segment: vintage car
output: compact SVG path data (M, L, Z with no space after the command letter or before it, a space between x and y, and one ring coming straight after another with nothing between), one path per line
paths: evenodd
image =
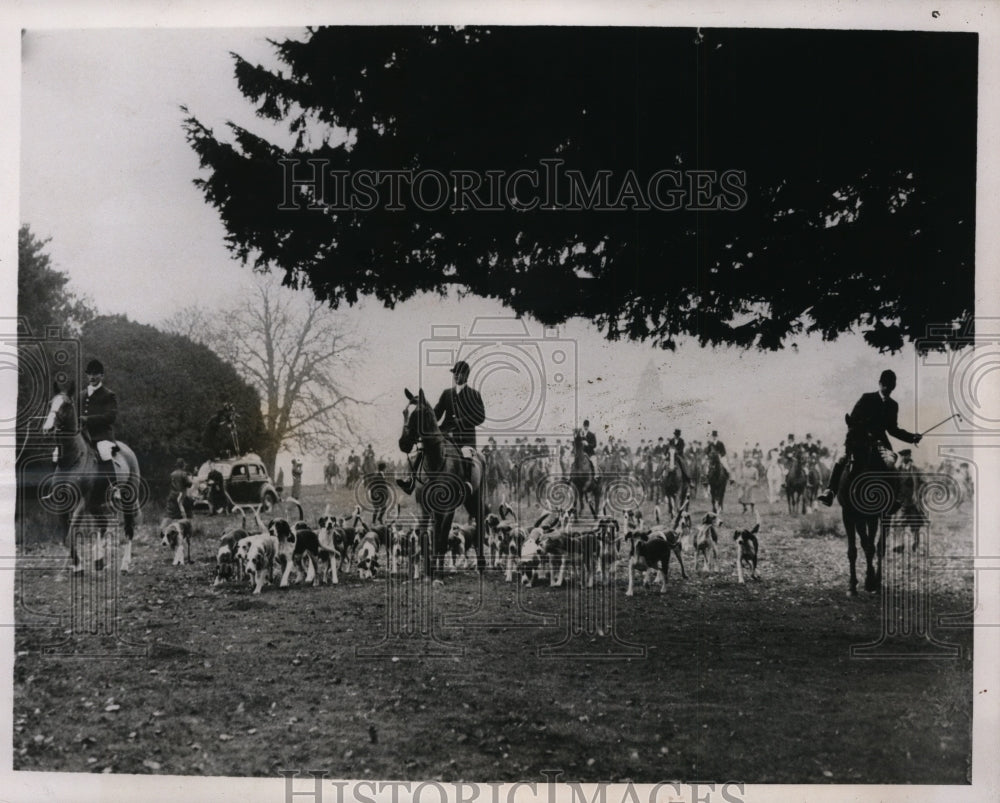
M252 452L238 457L206 461L199 467L194 483L194 489L197 494L195 511L205 513L213 513L228 510L234 505L261 505L265 512L277 503L280 497L260 457Z

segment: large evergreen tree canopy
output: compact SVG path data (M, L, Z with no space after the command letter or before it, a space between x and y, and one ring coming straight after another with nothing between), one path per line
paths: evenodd
M307 287L334 306L371 295L390 307L421 291L459 287L554 324L579 315L594 320L611 339L625 337L673 347L681 334L703 343L779 350L802 331L828 338L858 330L877 349L894 349L926 335L928 325L967 321L973 313L977 59L975 34L837 31L617 28L351 28L310 29L305 39L274 42L283 69L273 71L234 56L237 85L261 116L287 126L290 136L262 136L234 125L221 137L190 116L184 125L205 171L197 183L222 217L233 254L258 269L283 268L287 284ZM525 181L506 185L494 211L479 211L460 188L479 177L478 202L491 204L489 170L508 179L518 170L552 169L561 160L554 198ZM434 180L422 182L422 209L405 186L393 200L391 178L363 179L363 171L441 171L453 192L442 205ZM609 177L588 208L557 208L574 195L565 171L579 171L577 201ZM642 209L661 170L660 208ZM347 185L355 189L353 210L337 193ZM736 210L705 209L717 202Z

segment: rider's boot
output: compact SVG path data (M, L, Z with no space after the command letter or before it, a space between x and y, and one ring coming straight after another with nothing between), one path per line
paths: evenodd
M473 461L469 459L463 459L464 467L464 481L465 491L467 495L467 498L471 498L474 492L474 487L472 481Z
M394 481L405 493L412 494L415 488L416 478L422 459L422 452L416 456L411 466L411 473L407 478L403 479L398 478Z
M116 475L113 460L98 460L98 479L96 485L96 507L98 512L105 513L112 513L116 502L121 502L121 496L116 484Z
M830 480L827 488L817 496L817 499L827 506L831 506L838 486L843 468L843 459L836 462L832 470Z

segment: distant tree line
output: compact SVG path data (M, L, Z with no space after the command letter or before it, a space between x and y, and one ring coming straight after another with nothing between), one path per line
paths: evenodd
M134 449L155 501L165 495L169 473L179 456L194 465L219 453L225 444L212 437L207 425L226 403L233 406L241 451L263 451L269 449L258 392L240 377L236 369L205 346L179 334L172 334L117 316L98 316L90 299L80 298L69 288L67 275L55 267L45 248L48 241L35 236L26 224L19 231L18 313L20 322L17 429L18 481L31 487L51 471L51 445L39 437L40 423L54 390L51 384L59 370L58 353L75 353L80 359L65 372L79 394L85 381L80 371L89 359L97 358L105 365L107 386L118 394L119 414L115 427L116 436Z

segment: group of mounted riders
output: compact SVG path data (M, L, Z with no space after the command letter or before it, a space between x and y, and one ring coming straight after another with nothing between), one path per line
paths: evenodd
M486 420L486 408L480 392L469 385L470 365L461 359L452 367L453 381L432 408L422 393L408 395L399 447L408 456L417 448L407 477L395 480L405 493L416 495L422 509L427 510L427 476L450 476L459 486L457 495L480 527L487 502L483 494L483 480L510 480L496 474L505 459L511 464L536 463L549 473L554 465L579 488L581 498L589 493L591 509L596 516L601 492L601 474L621 469L665 486L667 476L678 479L681 493L671 499L673 507L697 487L705 460L714 508L716 504L715 484L721 483L722 494L727 483L726 448L713 430L706 444L686 445L678 428L670 439L640 446L634 455L628 445L610 439L599 453L596 435L586 420L574 433L571 445L559 443L552 450L542 437L530 445L525 438L511 448L501 449L492 437L482 451L477 450L476 429ZM115 441L114 426L118 411L117 396L104 385L104 366L96 359L86 365L88 384L74 405L73 389L58 389L42 430L64 433L54 455L57 471L76 480L82 492L82 504L69 520L82 512L110 512L117 495L115 453L132 454L128 447ZM913 465L911 449L893 452L888 436L917 446L923 437L898 426L898 405L891 396L897 382L894 372L882 372L877 391L863 394L845 420L848 428L844 455L835 463L818 501L829 506L835 497L841 501L852 557L852 590L856 582L853 575L854 529L861 531L864 545L869 522L857 510L846 487L859 471L896 473L898 480L897 509L914 496L919 477ZM786 485L797 466L821 463L829 453L809 436L801 443L790 437L770 459L784 464ZM363 456L350 462L349 469L361 473L377 466L370 445ZM127 466L118 466L118 487L123 471L138 483L138 466L132 455ZM441 526L450 527L454 506L449 514L435 521L436 539L444 538ZM759 449L744 456L746 463L759 462ZM69 421L78 431L69 434Z

